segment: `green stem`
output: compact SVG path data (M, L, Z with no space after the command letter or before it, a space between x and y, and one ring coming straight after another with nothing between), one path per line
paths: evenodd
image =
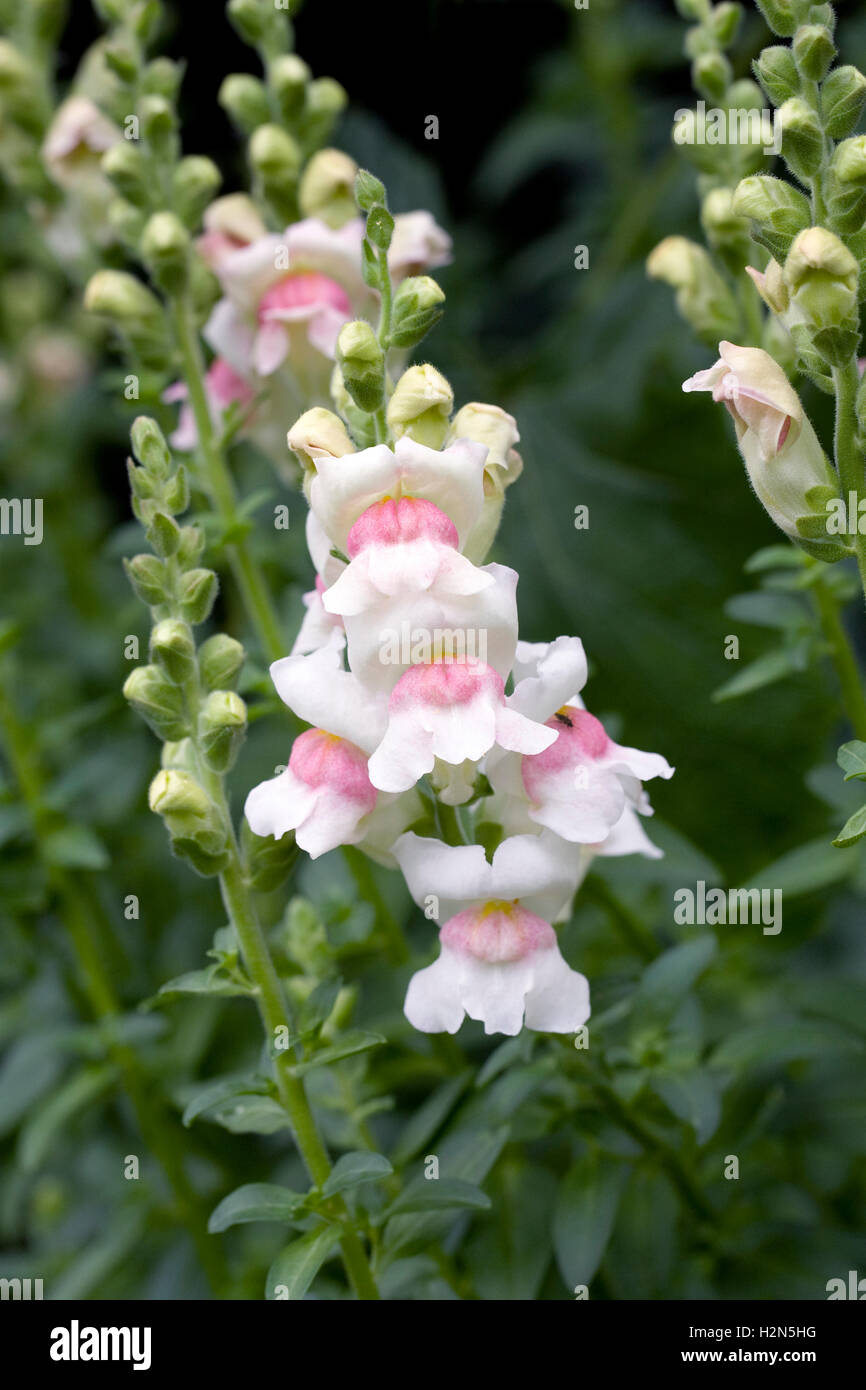
M864 476L864 456L858 442L858 424L856 401L859 385L859 372L855 357L845 367L832 369L836 395L836 409L834 439L835 458L843 500L847 508L850 492L855 494L855 513L863 492ZM859 534L859 526L852 540L855 549L863 592L866 597L866 537Z
M206 488L222 522L229 531L240 523L237 497L230 472L212 422L205 386L205 369L198 335L189 305L183 299L172 306L172 317L181 359L182 368L196 425ZM279 617L273 604L263 572L249 549L245 538L241 537L231 542L226 548L232 570L246 610L255 629L264 654L270 662L280 659L287 651Z
M0 684L0 721L9 763L28 810L36 844L74 950L79 972L94 1016L101 1021L116 1018L123 1012L105 967L103 953L93 925L101 913L91 891L73 873L52 864L45 853L46 815L41 772L28 745L27 738L5 689ZM166 1174L181 1219L190 1234L214 1294L225 1297L228 1286L228 1275L221 1247L207 1231L207 1215L188 1178L175 1141L174 1127L160 1106L153 1104L148 1094L147 1080L133 1051L122 1044L112 1043L107 1050L121 1072L125 1090L132 1104L143 1140Z
M836 598L829 585L820 580L814 586L813 590L822 628L841 686L845 708L854 731L858 738L866 740L866 695L863 688L861 675L841 616Z

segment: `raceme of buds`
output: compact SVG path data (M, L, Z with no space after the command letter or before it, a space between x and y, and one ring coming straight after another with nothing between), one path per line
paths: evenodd
M798 69L807 80L821 82L827 74L835 56L836 49L830 29L823 24L807 24L799 27L794 37L792 48L794 58Z
M838 483L798 397L777 363L763 350L723 342L719 344L720 359L712 368L698 373L683 384L684 391L711 391L715 400L724 403L734 422L738 443L752 487L776 525L812 553L835 550L828 534L826 545L819 536L806 541L797 522L821 512L828 498L837 496Z
M261 177L267 196L279 198L294 192L299 175L302 157L300 148L292 136L277 125L267 124L257 127L250 141L249 152L252 166Z
M296 118L304 104L306 91L311 75L308 65L297 54L281 54L268 65L268 85L275 96L284 121L291 122Z
M190 241L189 233L177 216L170 212L161 212L151 216L144 229L140 246L142 257L157 284L168 293L177 293L185 287L188 278Z
M222 83L218 95L219 102L243 133L250 135L258 128L267 124L272 116L267 88L261 80L249 74L239 74L228 75Z
M445 378L429 364L411 366L399 379L387 407L387 421L396 438L406 436L432 448L439 448L444 441L454 400L452 388Z
M335 228L340 228L357 214L354 192L358 166L351 157L336 149L328 148L317 152L309 161L300 180L298 193L300 209L305 217L318 217L329 226Z
M719 325L727 325L727 331L737 332L740 320L739 310L732 293L712 262L704 247L682 236L670 236L659 243L647 259L647 272L652 278L661 280L675 288L677 308L683 317L703 339L714 342L717 338Z
M187 156L179 162L173 174L172 183L174 208L189 230L193 230L198 226L205 208L210 204L222 181L221 173L212 160L202 156Z
M220 872L226 862L225 853L228 837L227 830L218 809L193 775L182 769L164 768L154 778L149 789L148 798L150 809L161 816L171 837L173 850L188 860L198 872L206 875Z

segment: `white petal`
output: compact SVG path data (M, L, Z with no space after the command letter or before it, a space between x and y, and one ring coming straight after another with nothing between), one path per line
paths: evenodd
M525 1023L527 1027L541 1031L571 1034L584 1024L590 1016L589 984L584 976L570 969L561 955L556 945L548 949L535 952L530 958L533 964L533 981L526 997Z
M605 765L620 771L629 773L641 782L659 776L667 780L674 775L675 769L669 765L663 756L634 748L622 746L611 742L609 749L600 762Z
M244 811L247 821L255 834L263 837L272 836L279 839L286 833L297 828L314 810L318 792L299 780L290 769L286 768L281 774L254 787L247 796Z
M665 853L649 839L637 814L630 806L626 806L620 819L612 829L607 837L597 848L597 853L601 856L618 856L639 853L648 858L663 858Z
M330 645L307 656L291 656L275 662L269 670L279 697L305 722L347 740L369 753L381 740L386 729L387 713L385 701L370 694L342 665L342 635L335 632Z
M576 637L561 636L549 644L518 644L514 673L515 689L508 702L512 708L543 723L550 719L557 710L572 702L574 697L583 687L587 678L587 662L582 642Z
M443 948L439 958L430 966L414 974L409 984L403 1009L409 1022L419 1031L433 1033L446 1031L453 1034L457 1032L464 1018L462 1001L462 961L456 953Z
M226 360L234 370L243 376L249 376L253 368L253 362L256 328L254 320L249 320L229 298L222 298L215 306L203 330L203 337L216 354Z
M530 805L529 814L533 821L548 828L566 840L577 843L594 844L604 840L622 814L626 804L625 792L617 776L609 769L596 763L564 768L545 777L540 788L543 792L543 800Z

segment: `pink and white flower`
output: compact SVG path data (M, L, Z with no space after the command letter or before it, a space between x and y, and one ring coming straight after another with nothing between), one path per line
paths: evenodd
M211 418L215 427L221 429L225 412L234 404L249 410L255 398L255 391L234 369L228 362L221 358L214 358L205 375L205 389ZM197 446L198 433L192 408L188 401L188 388L184 382L178 381L165 390L162 398L165 403L182 402L177 426L170 438L170 443L180 451L192 451Z
M440 956L432 965L412 976L404 1005L407 1018L419 1031L456 1033L466 1015L484 1023L486 1033L517 1034L523 1025L544 1031L573 1032L585 1023L590 1013L588 982L564 962L550 921L573 893L573 870L554 837L514 837L502 843L489 863L481 846L452 847L409 833L400 837L393 849L415 901L426 908L438 902L439 916L446 918L440 932Z
M377 793L368 776L366 754L353 743L315 727L300 735L294 742L287 768L276 777L253 788L246 800L245 815L255 834L280 839L287 831L295 831L297 844L314 858L340 845L353 844L363 837L365 820L376 806Z

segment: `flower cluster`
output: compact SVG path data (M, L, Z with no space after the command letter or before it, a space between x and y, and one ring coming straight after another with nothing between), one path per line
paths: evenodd
M357 450L343 422L326 410L309 411L288 434L306 469L307 542L317 571L316 587L306 597L307 615L292 653L270 668L279 697L311 728L296 738L286 770L251 790L245 806L249 825L258 836L295 834L297 844L314 858L341 845L355 845L381 862L400 866L414 900L440 923L440 957L410 982L404 1008L411 1023L422 1031L457 1031L465 1014L484 1023L487 1032L517 1033L522 1025L554 1032L576 1031L589 1017L589 985L563 961L552 924L564 918L595 854L658 853L639 823L651 810L641 783L673 772L663 757L616 744L579 698L588 672L581 640L566 635L541 645L518 641L515 570L485 559L506 486L519 471L517 425L503 410L475 403L441 420L441 447L419 442L410 424L395 441ZM410 368L391 402L418 391L417 373L439 376L429 368Z

